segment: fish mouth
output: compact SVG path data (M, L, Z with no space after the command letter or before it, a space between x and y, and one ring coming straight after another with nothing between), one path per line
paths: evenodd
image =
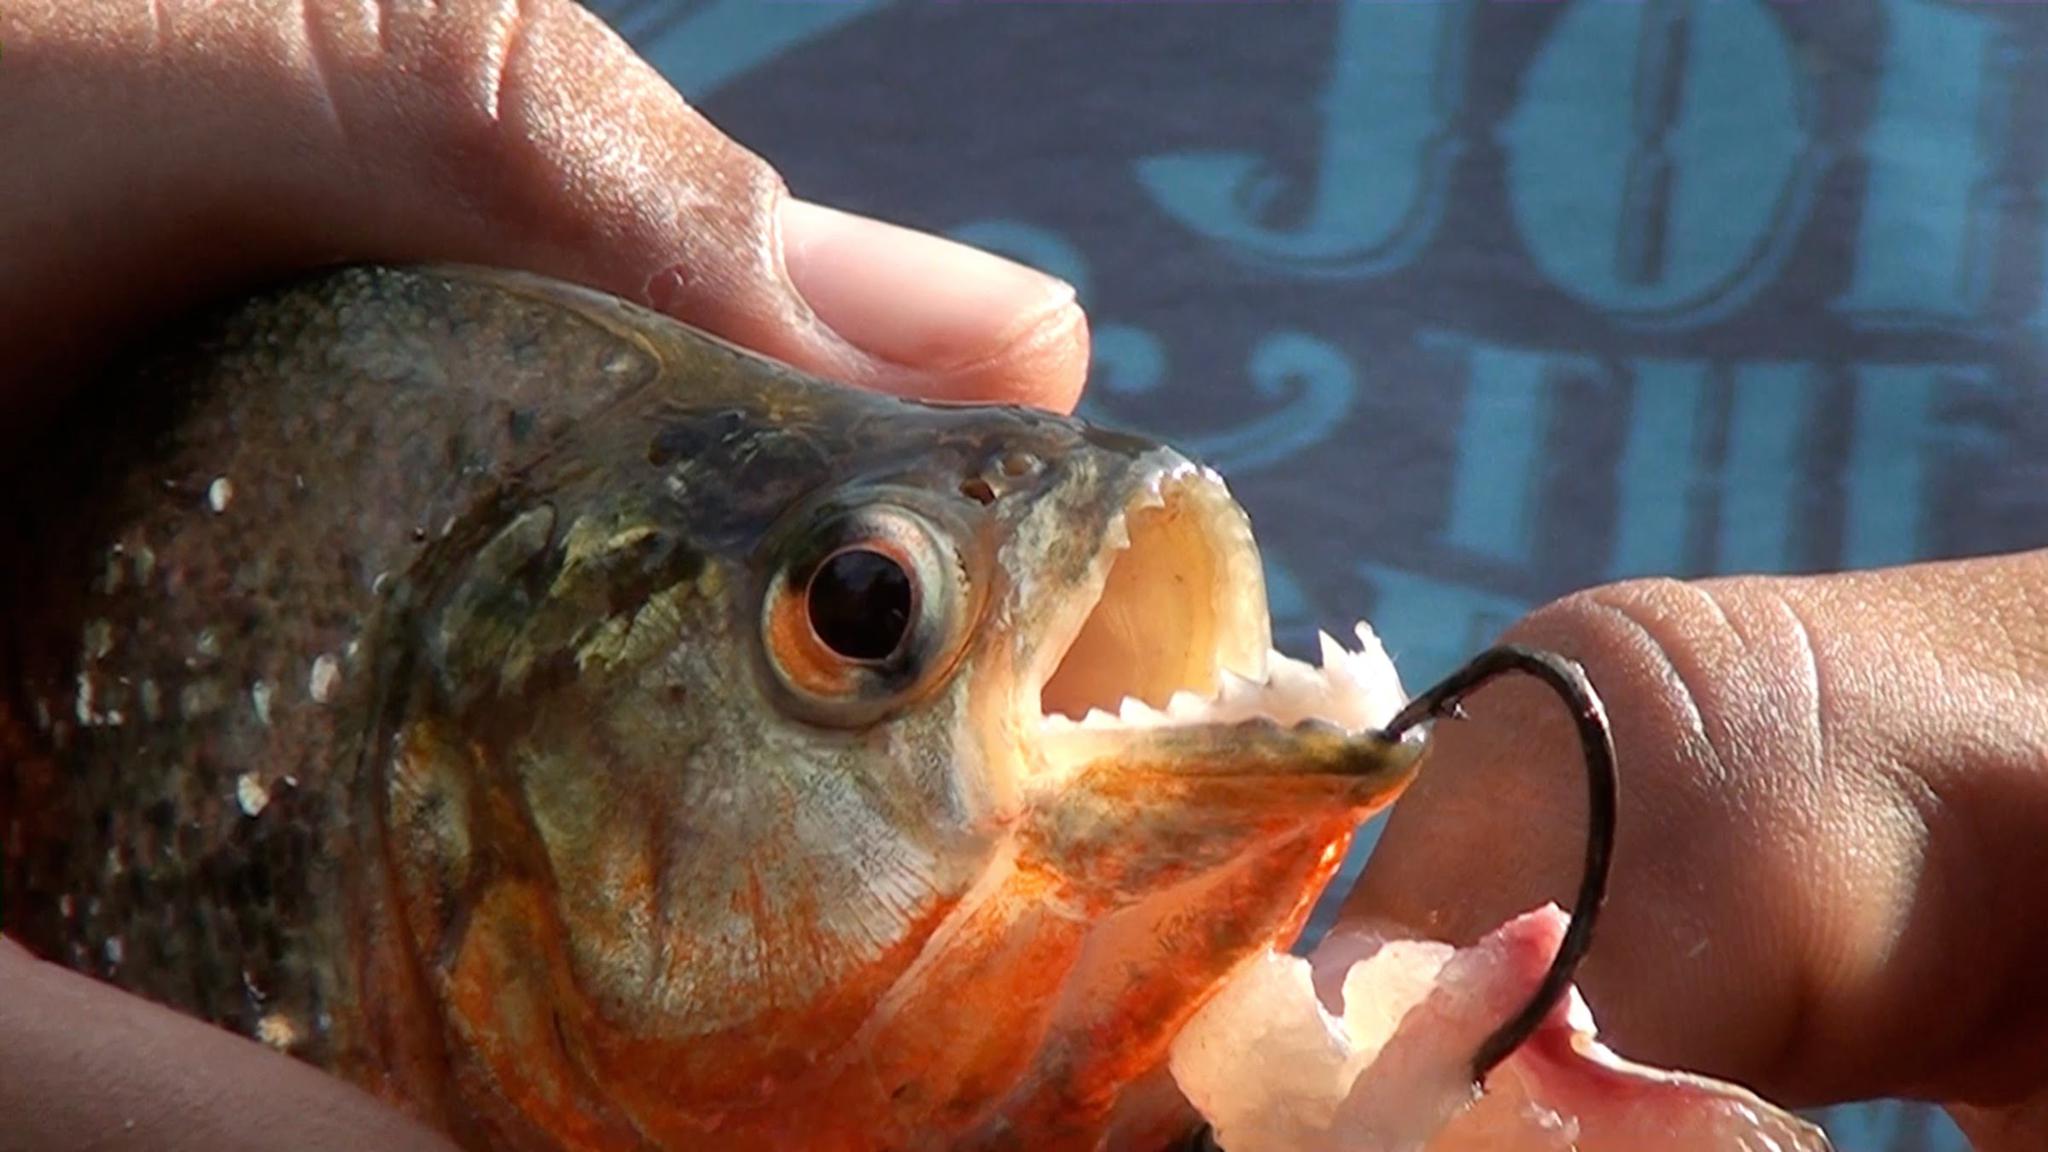
M1391 662L1368 626L1356 625L1357 649L1319 633L1320 664L1297 659L1273 648L1263 565L1247 516L1216 472L1164 448L1141 461L1128 496L1101 533L1097 560L1076 597L1046 625L1026 662L1022 707L1048 769L1062 776L1107 758L1178 774L1348 776L1406 771L1419 753L1419 744L1389 740L1379 732L1406 700Z

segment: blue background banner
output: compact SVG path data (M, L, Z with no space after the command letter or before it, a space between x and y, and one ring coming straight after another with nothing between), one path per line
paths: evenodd
M1317 627L1370 618L1414 686L1440 677L1528 608L1585 585L1634 575L1818 571L2035 547L2048 520L2048 410L2039 380L2048 322L2048 7L1927 0L1121 0L645 0L596 7L724 129L774 161L800 195L964 238L1039 265L1075 283L1094 318L1097 350L1087 414L1182 442L1224 470L1260 526L1283 647L1303 650ZM1938 1111L1890 1102L1825 1114L1843 1152L1932 1152L1965 1146Z

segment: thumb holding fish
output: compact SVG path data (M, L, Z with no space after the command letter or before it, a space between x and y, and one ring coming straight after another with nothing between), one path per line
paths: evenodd
M770 165L722 134L593 14L568 0L472 0L449 4L161 0L27 0L0 8L0 135L10 152L0 171L0 314L0 401L48 402L50 379L77 378L83 364L140 328L218 295L314 265L342 261L463 261L508 266L585 284L651 306L819 374L891 392L1071 408L1085 372L1087 328L1070 287L1036 271L948 241L791 198Z
M1607 1039L1627 1057L1729 1077L1792 1106L1899 1095L1945 1102L1985 1152L2041 1145L2048 1120L2048 981L2040 962L2048 930L2048 656L2048 553L2028 553L1828 576L1632 582L1582 592L1534 612L1505 639L1557 651L1582 661L1612 716L1623 776L1619 835L1609 900L1580 980ZM1420 779L1396 810L1345 915L1462 943L1542 900L1570 901L1586 826L1575 735L1556 699L1531 683L1503 681L1468 701L1469 721L1442 721Z

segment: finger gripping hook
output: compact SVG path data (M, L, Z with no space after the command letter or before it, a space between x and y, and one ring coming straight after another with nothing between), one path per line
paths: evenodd
M1536 677L1550 687L1571 709L1584 758L1588 787L1589 823L1582 877L1566 933L1550 968L1527 1004L1483 1042L1473 1060L1472 1077L1482 1085L1489 1073L1534 1033L1570 988L1576 968L1590 949L1594 928L1605 900L1616 831L1619 787L1615 748L1605 708L1581 665L1558 654L1506 644L1484 652L1408 703L1384 729L1389 738L1399 739L1405 732L1441 717L1463 718L1462 700L1484 684L1500 676L1518 672Z

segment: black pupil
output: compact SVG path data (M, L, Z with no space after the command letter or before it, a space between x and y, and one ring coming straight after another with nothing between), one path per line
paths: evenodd
M895 652L909 628L913 597L910 577L894 559L867 549L848 549L828 558L817 570L809 586L808 609L812 627L819 639L840 656L857 660L879 660Z

